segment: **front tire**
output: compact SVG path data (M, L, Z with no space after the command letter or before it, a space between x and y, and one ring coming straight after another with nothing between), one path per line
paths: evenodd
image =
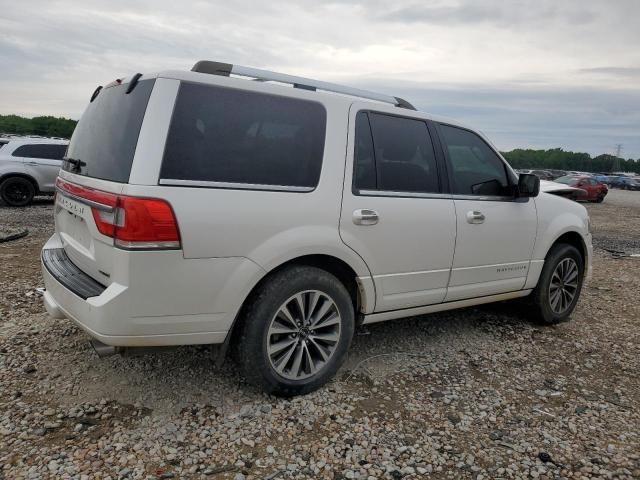
M340 366L344 363L354 332L354 307L347 289L336 277L324 270L315 267L295 266L276 273L253 293L241 315L239 335L235 340L239 366L247 381L257 386L268 393L280 396L291 396L309 393L319 388L333 377Z
M35 194L35 187L27 178L14 176L4 179L0 185L0 197L7 206L18 207L25 206L31 203Z
M576 305L580 295L584 277L584 261L581 254L574 246L560 243L553 246L547 255L543 269L537 286L533 294L533 300L537 315L544 324L556 324L569 318Z

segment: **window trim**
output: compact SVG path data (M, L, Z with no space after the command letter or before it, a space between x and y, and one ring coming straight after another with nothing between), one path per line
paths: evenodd
M172 111L164 142L158 176L158 186L169 186L235 190L261 191L295 193L312 193L318 188L321 182L326 159L329 118L329 113L325 105L320 101L270 93L248 90L232 86L228 86L184 80L180 80L180 84L175 95ZM162 178L162 170L165 160L165 154L172 125L175 118L175 113L182 88L186 84L214 88L253 93L258 95L297 100L303 102L316 104L322 108L324 116L324 134L322 140L322 150L320 170L316 184L312 187L289 185L278 185L247 183L216 181Z
M434 126L439 138L440 147L444 158L447 170L447 181L449 185L449 191L452 192L451 188L453 172L450 159L444 138L444 134L441 130L441 126L446 126L466 131L474 135L478 138L495 154L502 164L508 185L514 192L517 185L509 172L509 169L505 160L481 135L469 128L445 122L433 122ZM503 201L522 201L523 199L515 194L509 195L484 195L462 194L452 193L452 198L459 200ZM524 197L528 201L529 197Z
M211 181L190 180L170 179L159 179L159 185L164 186L179 186L190 187L211 188L222 189L245 190L283 192L310 193L315 190L318 186L313 187L278 185L242 183Z
M445 170L443 172L443 159L440 154L440 148L439 139L434 136L434 132L430 126L431 121L427 119L409 116L366 108L355 110L353 117L353 128L349 127L349 133L353 139L353 147L351 153L352 158L351 187L351 191L354 196L375 197L414 198L449 198L448 185L443 181ZM370 133L373 150L374 164L377 186L379 172L375 144L375 140L369 114L378 114L402 119L418 121L425 124L434 155L436 166L436 171L438 188L438 192L421 192L361 189L356 188L355 183L355 176L356 160L355 156L356 138L356 121L358 113L365 113Z

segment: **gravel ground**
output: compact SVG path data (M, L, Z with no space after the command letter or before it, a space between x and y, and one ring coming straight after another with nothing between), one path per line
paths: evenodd
M49 319L33 289L40 286L39 250L52 230L51 205L45 201L25 209L0 208L0 231L29 229L29 236L0 246L0 479L39 478L205 478L209 479L344 478L473 478L640 478L640 338L639 328L640 258L614 257L602 248L626 251L637 249L640 236L640 192L612 191L603 204L588 204L595 231L594 273L570 322L543 328L521 314L522 305L509 303L377 324L355 336L349 362L330 385L312 394L290 400L269 397L244 384L231 364L216 368L209 347L192 347L134 357L100 359L89 349L86 336L69 322Z

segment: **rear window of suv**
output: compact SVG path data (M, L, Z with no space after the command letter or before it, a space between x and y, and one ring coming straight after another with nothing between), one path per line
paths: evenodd
M124 183L128 182L140 130L148 102L155 80L141 80L130 93L126 94L128 84L114 86L101 90L95 100L88 105L72 136L62 169L78 174L95 178Z
M180 88L166 144L161 174L165 184L173 180L203 182L211 186L248 188L269 186L292 187L297 190L308 191L316 187L320 176L325 139L326 113L322 104L305 100L199 84L183 83Z

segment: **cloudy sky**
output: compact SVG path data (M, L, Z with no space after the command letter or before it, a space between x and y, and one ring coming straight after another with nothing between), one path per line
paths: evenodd
M168 69L189 69L197 59L211 59L280 71L372 89L406 98L422 110L455 118L485 132L500 149L557 147L596 154L613 152L617 144L623 144L623 157L640 158L640 0L448 0L416 1L300 0L287 2L247 0L219 1L135 0L83 1L0 0L0 114L15 113L29 116L49 114L79 118L93 88L124 75Z

